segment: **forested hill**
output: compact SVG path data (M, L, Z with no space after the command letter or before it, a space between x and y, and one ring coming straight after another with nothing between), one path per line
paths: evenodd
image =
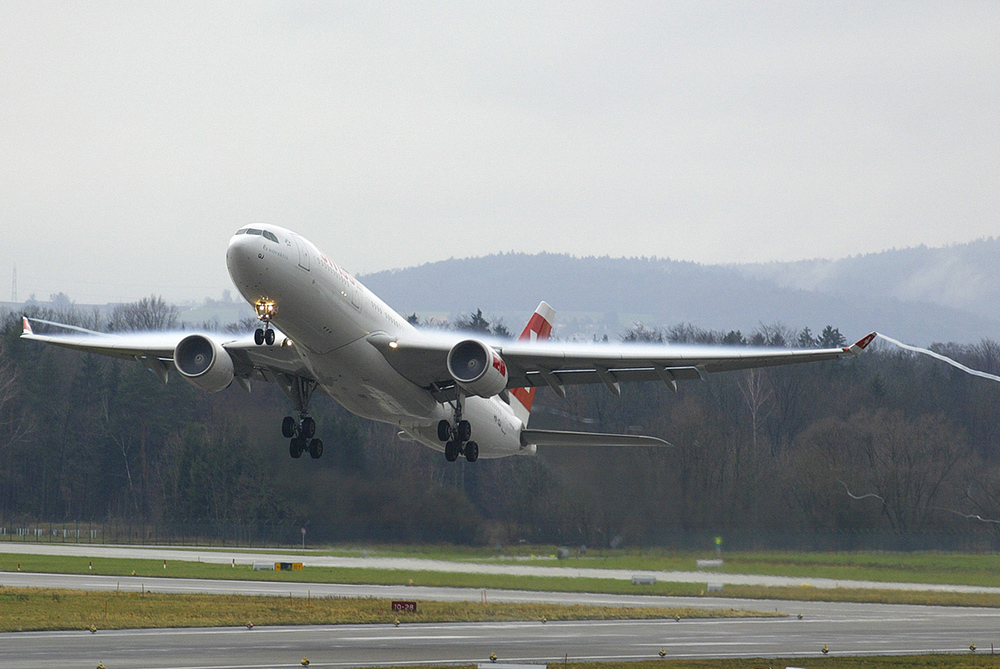
M746 265L738 268L746 275L782 286L827 293L864 291L873 296L896 299L906 302L923 302L962 310L995 322L1000 318L1000 238L988 238L969 243L939 248L918 247L850 257L838 260L812 260L799 262Z
M1000 339L1000 275L1000 240L992 239L940 249L908 249L836 260L740 266L711 266L665 259L591 257L579 258L554 254L505 254L466 259L451 259L402 270L382 272L361 277L363 282L401 313L448 318L479 308L516 328L543 298L556 308L562 336L618 335L636 321L655 327L688 323L705 329L749 331L763 324L781 323L794 329L809 327L816 331L830 323L852 338L875 329L919 345L941 342L974 343L986 338Z

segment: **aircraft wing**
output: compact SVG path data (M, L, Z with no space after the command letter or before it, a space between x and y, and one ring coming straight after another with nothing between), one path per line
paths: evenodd
M849 347L822 349L786 349L728 346L666 344L580 344L553 342L484 342L493 346L508 367L508 389L536 386L548 386L563 396L565 385L602 383L618 395L620 382L645 381L661 381L676 389L677 381L702 378L710 373L829 360L856 355L866 348L876 336L873 332ZM443 402L455 397L455 385L447 371L447 355L459 337L432 336L391 339L385 335L372 335L369 340L404 377L430 390Z
M676 389L676 381L702 378L710 373L829 360L856 355L866 348L875 337L873 332L850 347L823 349L783 349L756 347L669 344L655 345L648 344L601 346L577 345L561 350L539 344L525 345L518 343L503 347L499 352L508 368L509 382L508 387L549 386L561 395L564 384L604 383L617 394L619 382L646 381L662 381Z
M187 331L167 332L103 333L58 323L24 317L21 338L66 348L108 356L139 361L165 381L168 373L173 367L174 350L180 341L191 334L200 334L218 343L232 357L235 377L243 380L282 381L281 375L310 379L312 375L289 340L279 335L274 346L257 346L250 335L242 336ZM41 334L34 332L32 321L56 328L62 332Z

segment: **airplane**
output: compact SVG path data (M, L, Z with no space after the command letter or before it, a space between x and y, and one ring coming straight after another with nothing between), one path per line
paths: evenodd
M285 416L280 427L292 457L321 457L324 447L308 408L315 392L325 393L356 415L396 426L400 437L443 453L448 461L536 454L538 446L667 446L667 441L651 436L532 429L527 427L537 388L548 388L565 399L568 384L601 384L620 397L622 382L657 381L676 391L680 381L704 378L709 373L834 359L857 355L873 341L875 332L848 347L808 350L753 349L748 347L557 343L550 340L555 312L545 301L540 303L516 342L465 334L417 329L302 236L274 224L239 228L230 240L226 254L228 273L239 292L253 307L261 324L250 337L203 333L104 333L33 319L70 332L36 334L31 320L24 316L22 338L93 353L139 361L166 384L173 371L202 391L219 392L235 383L249 392L252 382L275 382L293 403L298 417Z

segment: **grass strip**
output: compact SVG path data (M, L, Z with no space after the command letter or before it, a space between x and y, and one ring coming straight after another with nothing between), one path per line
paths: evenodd
M719 574L747 574L804 578L822 577L838 580L860 580L890 583L901 582L1000 587L1000 573L995 569L993 553L963 553L927 551L905 553L868 551L851 552L727 551L724 555L724 565ZM513 546L502 550L480 547L426 545L414 546L388 546L368 547L343 546L327 550L253 549L253 553L266 554L298 555L307 563L311 556L392 557L429 559L438 561L625 570L632 571L694 571L699 558L717 556L705 552L669 550L664 548L644 549L589 549L584 557L573 551L569 559L555 560L556 549L551 546ZM198 554L247 549L177 546L172 549L186 551L196 558ZM713 572L706 572L707 580Z
M501 552L485 547L439 546L388 546L361 548L341 548L330 555L363 554L375 557L417 557L437 560L549 566L647 571L694 571L697 559L723 557L724 565L719 573L877 581L889 583L904 582L1000 587L1000 573L995 570L995 552L962 553L938 551L893 552L883 551L727 551L720 556L704 551L680 551L663 548L631 549L589 549L583 557L575 550L568 559L555 561L557 549L551 546L510 546Z
M240 626L252 621L254 625L392 624L398 619L401 623L590 620L661 619L685 618L782 617L786 614L727 609L612 607L572 605L443 602L419 601L416 613L392 612L391 601L371 598L313 598L237 595L161 594L147 591L125 593L0 587L0 632L83 629L93 626L103 629Z
M170 560L165 569L161 560L110 558L93 559L69 556L27 555L0 555L0 571L25 571L39 573L94 574L110 576L161 577L301 583L329 583L371 585L410 585L486 589L697 597L722 597L731 598L981 607L1000 608L1000 595L988 593L929 592L886 589L864 589L726 585L721 593L707 593L704 584L658 582L652 585L633 585L627 580L555 577L517 576L455 572L410 571L349 568L308 567L301 571L255 571L248 565L231 565ZM706 572L706 583L714 578Z
M985 653L979 652L960 655L952 654L939 654L896 656L825 656L813 658L700 659L673 660L669 659L632 662L604 663L559 663L548 665L554 669L561 667L565 669L684 669L761 669L795 667L806 669L900 669L912 667L926 669L986 669L1000 666L1000 655L990 655L987 648Z
M986 653L913 655L901 656L830 656L807 658L689 659L672 659L668 658L645 661L584 663L571 661L547 664L550 669L764 669L792 667L800 667L804 669L904 669L912 667L919 669L988 669L1000 666L1000 655L991 655L987 649ZM420 669L476 669L477 665L425 665ZM412 667L381 667L373 669L412 669ZM503 662L503 658L499 658L498 662Z
M548 665L554 669L561 667L565 669L684 669L763 669L793 667L805 669L899 669L907 668L936 669L986 669L1000 666L1000 655L990 655L988 648L985 655L979 652L962 655L944 654L898 656L855 656L804 658L782 658L673 660L669 659L633 662L607 663L560 663Z
M988 587L1000 587L1000 574L995 570L995 554L966 554L938 552L891 553L867 552L734 552L724 555L722 570L705 573L741 574L801 578L826 578L836 580L855 580L891 583L900 582ZM657 551L631 553L627 551L620 555L569 558L558 562L559 567L614 569L645 571L695 571L697 560L705 554L661 554ZM554 566L552 559L527 559L516 563L540 566Z

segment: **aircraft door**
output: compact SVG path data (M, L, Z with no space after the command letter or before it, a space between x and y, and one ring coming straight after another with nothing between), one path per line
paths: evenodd
M307 271L310 271L310 259L307 245L303 239L297 235L294 235L295 241L298 252L298 263L301 268Z

